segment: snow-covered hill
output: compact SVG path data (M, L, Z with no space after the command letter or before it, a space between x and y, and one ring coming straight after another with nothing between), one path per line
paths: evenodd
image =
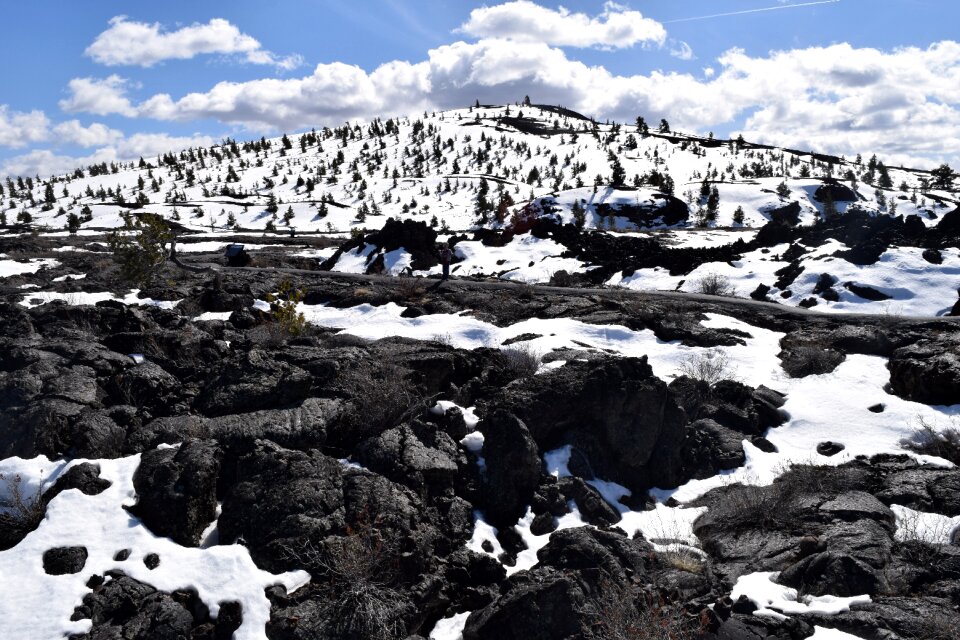
M239 232L357 236L380 229L389 218L423 222L438 232L441 240L458 233L454 274L502 277L529 282L549 282L559 271L586 272L597 265L561 242L519 236L499 246L476 237L477 231L528 228L533 219L546 217L614 238L652 238L669 247L717 247L754 239L757 229L775 220L800 228L855 212L861 217L914 218L914 227L932 229L957 206L957 197L934 172L886 166L875 158L842 158L669 131L667 122L652 130L644 123L601 123L563 108L534 105L475 106L405 118L392 118L245 142L229 140L209 148L193 148L131 163L77 168L72 174L48 178L11 178L3 181L4 220L59 234L72 220L82 234L119 227L128 211L157 213L188 230L215 235ZM631 287L693 290L704 275L722 274L743 296L768 286L770 296L787 304L810 304L822 272L837 280L843 294L818 298L825 307L928 315L947 312L956 300L960 250L948 241L934 264L923 258L923 242L902 250L896 240L871 262L832 261L834 253L852 249L842 233L827 247L791 238L786 245L754 244L745 252L701 259L680 272L671 264L619 264L625 272L603 283ZM329 266L340 271L366 271L380 254L374 246L361 244ZM384 259L386 271L397 274L409 267L411 258L402 246ZM803 263L804 277L784 280L778 272L794 262ZM847 284L880 290L878 301L854 294ZM791 241L799 244L792 258L780 259ZM320 262L331 255L323 251L313 256ZM440 269L417 270L423 276Z
M81 228L113 227L121 224L120 215L134 203L196 229L292 227L298 231L345 232L358 227L378 228L387 217L409 217L462 231L478 223L477 200L485 181L491 218L502 195L509 195L514 209L531 200L548 196L567 218L576 200L586 209L586 227L610 224L599 205L638 204L657 192L671 191L691 209L688 224L758 226L771 218L771 212L797 201L801 223L811 223L825 206L813 196L825 177L843 180L857 191L857 208L880 213L919 214L931 223L954 197L941 191L918 193L933 181L929 172L761 146L738 140L723 141L680 133L640 132L636 124L598 123L570 111L552 107L506 105L455 110L414 117L380 120L243 143L227 140L214 147L188 149L135 163L79 167L71 175L5 182L7 223L27 219L34 225L63 228L69 215L89 207L92 215ZM720 195L715 217L707 215L707 197L700 197L704 180ZM615 161L621 168L619 183L646 187L638 191L613 191L602 188L614 181ZM623 217L614 220L615 228L635 226ZM743 208L743 223L733 221L738 207ZM838 201L837 208L842 213L852 204Z

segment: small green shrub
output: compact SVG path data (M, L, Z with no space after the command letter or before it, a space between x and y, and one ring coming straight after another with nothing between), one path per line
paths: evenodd
M304 331L306 324L305 315L297 310L297 305L304 299L304 291L294 286L290 279L286 279L279 284L278 295L268 294L267 301L271 303L271 314L275 323L280 329L282 333L293 336L300 336Z

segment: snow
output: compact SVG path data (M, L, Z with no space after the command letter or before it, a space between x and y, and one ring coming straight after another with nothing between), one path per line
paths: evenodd
M194 318L195 321L227 321L232 314L231 310L224 312L205 312Z
M323 261L333 256L339 247L329 247L316 249L316 248L305 249L291 254L296 257L300 257L315 258L321 261Z
M56 259L46 258L35 258L24 262L8 259L0 259L0 278L4 278L24 274L36 273L43 268L55 268L60 264Z
M849 611L852 605L872 602L869 595L859 595L848 597L798 595L798 590L775 583L778 572L759 572L739 576L730 597L735 601L744 595L756 604L758 608L754 615L769 615L780 618L785 614L817 613L825 615L834 615L838 613Z
M855 265L832 254L848 248L837 240L830 240L800 258L800 264L806 269L788 288L792 295L784 299L774 284L779 277L774 272L789 265L778 258L788 245L745 253L741 261L704 263L686 275L673 276L664 268L641 269L628 276L614 275L607 284L640 290L673 290L696 292L698 283L705 275L716 274L727 279L740 296L746 296L762 283L771 287L770 298L785 304L795 305L812 296L818 300L817 311L922 316L940 316L949 311L957 299L957 287L960 282L960 249L942 249L943 263L939 265L930 264L922 257L923 249L912 247L890 247L874 265ZM839 301L831 302L814 295L813 290L821 273L828 273L838 280L833 289L839 294ZM883 301L872 301L859 297L843 286L846 282L872 287L892 297Z
M348 273L365 273L369 264L368 257L376 250L376 246L364 244L364 246L342 254L334 267L333 271Z
M462 633L471 612L467 611L462 613L454 614L453 616L439 620L434 627L429 636L429 640L462 640Z
M15 629L18 640L41 640L88 632L91 627L91 620L70 621L71 615L89 589L85 584L91 575L117 570L163 591L194 588L215 618L223 601L239 601L243 609L243 623L234 634L234 640L257 640L265 638L265 625L269 620L270 604L263 591L271 585L283 585L290 592L309 582L309 574L302 571L273 575L256 567L244 546L227 545L198 548L183 547L168 539L155 536L136 518L122 507L136 503L132 477L140 461L140 455L112 460L93 460L111 486L98 495L88 496L77 490L64 491L49 503L46 516L37 529L14 548L0 552L0 584L5 595L0 601L0 620L8 631ZM12 458L0 462L0 472L10 476L20 474L27 490L43 483L47 486L70 467L85 461L53 462L42 457L28 460ZM53 576L44 573L41 557L46 550L62 546L84 546L89 554L85 566L78 574ZM154 570L147 569L141 559L149 553L159 554L161 564ZM124 548L132 551L127 561L113 560L115 554Z
M78 280L86 278L88 274L68 274L62 276L56 277L52 279L52 282L61 282L71 280Z
M861 640L860 636L856 636L839 630L815 626L815 633L807 640Z
M138 298L139 289L133 289L121 298L110 292L70 292L66 293L42 291L24 295L19 304L29 308L36 307L57 300L61 300L72 306L85 305L93 305L100 301L115 300L127 305L136 305L153 306L164 309L172 309L181 301L160 301L149 298Z
M919 512L901 505L891 505L891 510L895 513L896 523L895 539L902 541L916 541L930 544L945 545L953 544L954 539L960 529L960 516L950 517L934 513Z
M475 414L476 407L463 407L453 402L444 400L439 400L434 407L430 408L432 412L439 415L444 414L453 408L459 409L464 419L466 426L470 429L475 429L479 421L479 417Z
M454 247L454 254L459 261L451 265L451 273L458 276L487 275L496 275L504 279L528 283L540 283L549 281L554 273L561 270L571 272L582 270L584 266L581 261L571 258L560 258L560 254L566 251L566 247L550 239L541 239L528 234L523 234L515 237L503 247L484 246L480 241L461 241ZM416 272L421 275L441 274L441 266L436 266L427 271Z
M517 554L516 565L505 567L508 577L522 570L528 570L538 563L537 552L548 544L550 538L553 533L561 530L586 526L575 503L571 500L567 506L569 512L556 519L557 526L554 532L541 535L532 534L531 528L535 515L529 507L527 512L518 522L514 528L520 535L527 548Z

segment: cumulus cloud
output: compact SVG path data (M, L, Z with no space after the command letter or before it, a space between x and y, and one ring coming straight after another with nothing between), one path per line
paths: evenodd
M114 74L102 79L88 77L71 79L68 84L69 97L58 102L60 108L67 112L81 112L99 115L119 114L124 116L133 117L137 115L137 111L126 94L128 81L118 75Z
M172 31L164 31L161 24L130 21L126 16L117 16L110 20L110 27L99 35L84 53L97 62L108 66L129 65L149 67L166 60L189 59L202 54L239 54L249 63L272 65L284 70L290 70L302 64L302 58L297 55L282 57L263 49L261 43L253 37L243 33L226 19L215 18L204 24L197 23Z
M654 43L662 46L667 32L659 22L645 17L640 13L612 2L605 3L603 12L594 18L583 13L573 13L563 7L553 10L526 0L517 0L490 7L483 7L472 10L468 19L457 31L480 38L498 38L521 42L537 42L558 46L582 47L626 48L641 43Z
M8 105L0 105L0 146L15 148L21 148L28 144L46 139L48 134L49 120L43 112L38 110L33 110L29 112L18 112L9 110Z
M215 143L214 138L205 135L185 136L171 136L164 134L135 134L127 138L119 141L115 144L104 146L85 156L59 154L49 149L39 149L7 159L0 166L0 175L40 176L57 175L71 172L76 168L104 162L127 162L136 160L140 157L146 158L170 151L199 146L209 146Z
M113 143L123 138L123 132L110 128L100 123L94 123L85 127L77 120L69 120L54 126L53 132L58 141L74 144L84 147L94 147Z
M512 102L527 94L538 102L560 104L594 116L630 122L639 114L654 122L663 117L680 130L741 132L749 139L785 146L850 155L876 152L890 162L924 165L945 161L960 165L960 43L946 40L926 48L903 48L890 51L841 44L752 55L738 49L729 50L701 72L617 75L601 66L589 66L542 40L559 41L559 35L528 40L486 38L473 42L455 42L429 50L423 61L391 61L371 71L339 62L319 65L303 77L258 79L245 82L221 82L206 90L179 96L157 94L135 105L127 95L128 83L118 76L73 79L69 84L70 96L60 103L65 110L102 114L111 113L169 121L216 120L260 133L339 124L344 120L406 114L467 105L477 99L487 103ZM495 6L527 9L528 1ZM580 15L551 10L563 20Z
M894 162L960 161L960 44L948 40L925 49L905 48L888 52L845 44L777 52L755 58L738 49L728 51L701 75L655 72L627 76L613 74L601 66L589 66L544 43L485 39L475 42L457 42L430 50L425 60L417 62L392 61L369 72L343 63L319 64L307 77L218 83L209 90L176 97L160 93L135 106L126 98L123 81L115 76L102 80L78 79L70 83L74 94L66 103L75 110L88 101L94 113L112 112L175 121L213 119L259 131L274 131L336 124L348 119L414 113L427 109L460 107L476 100L503 104L528 93L539 102L559 104L599 117L630 121L640 114L653 121L667 117L675 128L704 131L733 125L745 117L744 136L775 144L847 154L876 151Z

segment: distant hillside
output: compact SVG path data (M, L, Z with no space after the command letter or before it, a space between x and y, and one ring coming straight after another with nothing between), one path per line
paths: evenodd
M241 142L230 140L209 148L193 148L133 163L79 167L71 174L48 179L8 179L3 183L4 223L63 229L71 213L81 218L82 228L109 229L122 223L121 214L132 209L156 212L187 227L201 229L286 230L346 233L357 228L376 229L389 217L414 218L442 228L466 230L481 224L497 227L497 207L504 218L532 200L568 221L582 207L585 227L652 228L667 226L759 226L780 214L807 225L825 212L823 183L839 181L830 191L839 214L852 207L879 214L918 214L929 224L957 200L953 193L936 189L931 172L883 166L877 159L847 159L732 140L719 140L669 131L669 125L600 123L563 108L535 105L486 106L426 114L418 118L383 119L269 139ZM672 216L631 215L629 210L672 193L686 209L684 213L674 201Z

